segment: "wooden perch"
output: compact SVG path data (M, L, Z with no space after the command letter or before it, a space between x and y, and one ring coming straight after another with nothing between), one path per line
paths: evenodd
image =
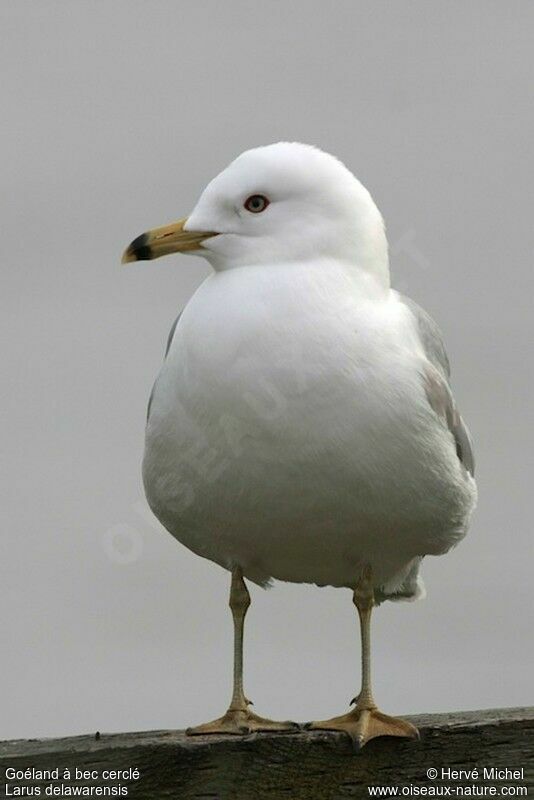
M159 800L163 798L182 800L334 800L370 797L369 787L397 785L399 796L430 796L443 786L476 786L478 791L466 796L482 796L481 786L495 786L499 797L503 786L514 787L513 796L532 796L534 784L534 707L421 716L408 718L420 729L421 741L375 739L359 752L354 752L347 737L336 733L302 731L295 734L257 734L247 737L187 737L182 730L115 734L98 734L59 739L23 740L0 742L1 787L0 796L11 797L15 787L41 787L40 796L73 797L65 788L77 786L122 788L122 794L96 793L81 796L125 796L139 800ZM33 777L8 779L13 771L27 770L58 770L56 779L33 773ZM472 770L476 767L479 774L455 778L443 777L441 769ZM105 770L133 770L140 771L137 779L127 774L114 779L104 778ZM484 775L483 769L523 770L521 777L510 777L508 773L493 773L493 778ZM93 777L75 778L75 768L93 773ZM436 768L438 777L432 780L426 775L430 768ZM65 768L70 769L70 780L63 777ZM454 788L452 797L460 796Z

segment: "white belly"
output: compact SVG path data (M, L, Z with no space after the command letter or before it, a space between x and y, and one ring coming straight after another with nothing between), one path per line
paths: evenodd
M406 570L416 556L447 551L463 535L474 497L474 487L460 467L451 436L428 406L419 375L419 358L401 307L393 316L381 306L346 301L352 296L339 281L343 298L325 294L315 278L308 286L302 276L293 276L300 298L276 280L247 268L248 287L240 270L239 287L244 294L236 294L236 276L231 273L215 274L202 286L184 312L154 391L147 432L143 473L148 500L157 517L178 540L197 553L228 568L239 563L247 576L262 583L271 577L290 581L353 586L364 563L371 563L379 586Z

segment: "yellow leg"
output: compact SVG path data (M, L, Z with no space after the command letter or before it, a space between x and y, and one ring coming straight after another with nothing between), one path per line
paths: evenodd
M250 605L250 596L242 575L242 568L236 567L232 573L229 605L232 613L234 625L234 655L233 690L229 708L223 716L211 722L187 729L187 734L192 735L222 734L245 735L254 731L294 731L300 728L297 724L289 721L277 722L263 718L251 712L248 707L251 703L245 696L243 686L243 640L245 615Z
M363 747L370 739L381 736L391 736L409 738L418 738L418 731L412 724L404 720L388 716L378 710L373 697L371 683L370 623L374 599L371 568L367 567L354 591L353 601L358 611L360 621L361 643L362 675L361 692L355 700L355 708L346 714L327 720L311 723L307 727L311 729L342 731L348 734L357 748Z

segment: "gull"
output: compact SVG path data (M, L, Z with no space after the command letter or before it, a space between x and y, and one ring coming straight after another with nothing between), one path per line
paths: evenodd
M368 191L338 159L308 144L281 142L244 152L208 184L189 217L140 235L124 252L123 263L186 252L206 258L213 269L176 320L169 335L164 361L149 400L143 470L146 497L155 515L178 542L231 572L230 604L234 625L234 681L230 706L222 718L188 729L189 734L244 734L254 731L294 731L295 722L266 720L251 711L243 687L243 630L250 598L245 579L265 587L273 580L350 588L359 615L361 640L361 690L348 714L307 724L312 729L343 731L360 747L375 736L417 737L414 725L378 711L371 687L370 626L372 608L384 601L415 600L425 596L419 571L423 556L445 554L465 536L476 501L472 441L451 394L449 362L438 326L424 310L391 287L384 221Z

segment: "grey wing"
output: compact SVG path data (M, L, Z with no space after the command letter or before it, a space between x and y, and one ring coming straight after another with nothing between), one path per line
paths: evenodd
M429 402L434 411L443 419L454 437L458 458L469 473L474 476L475 463L472 440L469 431L456 406L450 385L450 366L440 329L433 319L419 305L409 298L399 293L399 298L409 309L414 316L422 345L429 363L424 372L425 391Z
M441 333L438 325L428 313L410 298L402 294L398 293L399 298L410 310L416 319L420 337L427 358L437 369L441 371L449 383L450 375L450 364Z
M173 338L176 328L181 317L183 312L180 312L174 321L169 332L167 340L164 358L164 360L167 356L172 343Z
M169 332L166 344L166 347L164 355L164 361L167 356L172 343L173 338L177 325L182 314L181 312L174 321ZM150 416L150 412L156 383L154 383L149 398L147 407L146 420L148 422Z

